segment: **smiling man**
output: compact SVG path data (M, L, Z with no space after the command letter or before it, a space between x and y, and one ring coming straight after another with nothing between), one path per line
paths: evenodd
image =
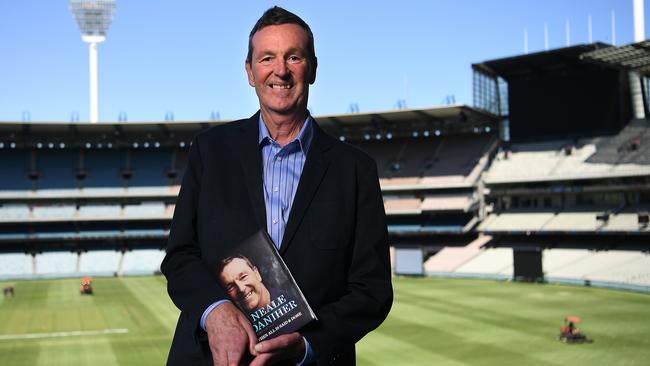
M218 271L220 284L226 291L230 299L238 303L241 307L249 312L256 310L267 305L271 302L271 294L264 284L261 276L256 266L254 266L248 258L242 255L237 255L226 258L221 262Z
M270 25L257 31L251 39L251 48L245 65L248 76L249 84L254 87L259 99L261 113L272 137L283 146L293 137L295 138L307 115L307 105L309 85L314 83L316 74L317 60L313 52L313 40L298 24L282 24L280 25ZM301 47L296 45L308 45L312 46Z
M245 67L249 84L254 88L259 100L259 112L247 119L216 126L200 134L193 140L181 189L176 206L166 256L160 268L167 278L169 296L181 311L168 359L168 365L246 365L295 364L351 365L355 364L355 343L384 321L393 302L385 216L375 163L367 154L326 134L309 114L307 107L310 86L315 82L317 66L312 30L299 16L275 6L266 11L251 30ZM260 229L265 228L319 320L295 332L258 343L248 319L228 299L228 293L216 284L208 266L217 258L223 258L240 242Z

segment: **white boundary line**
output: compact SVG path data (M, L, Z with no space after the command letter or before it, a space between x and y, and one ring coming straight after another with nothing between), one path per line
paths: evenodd
M114 329L109 329L86 331L52 332L54 333L38 333L16 334L12 334L0 335L0 341L7 340L36 339L49 338L63 337L86 336L100 335L117 334L125 334L129 332L129 330L125 328L116 328Z

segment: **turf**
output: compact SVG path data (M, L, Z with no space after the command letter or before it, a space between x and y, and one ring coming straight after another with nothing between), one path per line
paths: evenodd
M357 344L359 365L573 365L647 365L650 358L650 295L582 287L452 279L399 278L394 281L395 301L391 314L384 324ZM129 277L125 278L97 278L94 283L95 295L79 296L77 280L15 281L16 298L0 298L0 365L160 365L164 363L178 312L166 295L164 279L160 277ZM555 340L564 316L577 315L583 318L581 329L596 341L591 344L567 345ZM25 339L6 339L26 334L45 338ZM54 337L50 333L89 331L81 335L66 333ZM106 329L118 330L116 334L96 334Z

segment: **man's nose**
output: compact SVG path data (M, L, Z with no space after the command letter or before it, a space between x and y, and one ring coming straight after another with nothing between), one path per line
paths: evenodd
M277 60L274 66L274 72L277 76L282 77L286 76L288 72L288 69L285 60L281 59Z
M238 292L243 293L246 287L242 282L237 281L235 284L236 284Z

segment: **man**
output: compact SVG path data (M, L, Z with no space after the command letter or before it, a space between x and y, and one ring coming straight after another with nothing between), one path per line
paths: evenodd
M251 312L267 305L271 302L271 294L263 282L260 274L258 270L247 257L241 255L237 255L226 258L220 262L220 268L216 269L219 274L219 281L221 285L226 291L229 297L247 311Z
M214 127L200 134L193 140L181 189L175 211L166 256L160 268L167 278L170 297L181 311L167 365L227 365L304 364L311 363L349 365L355 363L354 344L383 321L390 309L392 296L385 216L375 162L364 153L325 134L307 112L309 86L315 82L317 64L312 33L308 25L296 15L275 6L263 14L250 33L248 54L245 64L249 84L254 87L260 103L260 111L250 118ZM207 265L216 258L223 257L238 243L260 229L266 229L319 320L301 329L299 333L291 333L257 343L254 333L245 316L227 300L227 294L216 285Z

